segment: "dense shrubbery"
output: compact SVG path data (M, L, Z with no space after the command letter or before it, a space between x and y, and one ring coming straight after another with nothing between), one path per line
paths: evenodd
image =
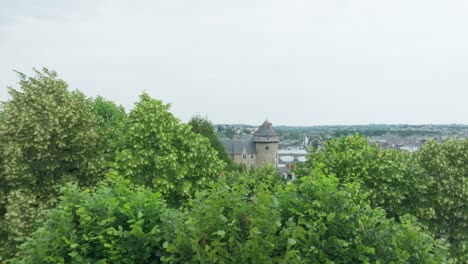
M422 149L412 154L392 149L386 150L381 149L376 145L370 145L367 139L357 135L353 137L343 137L331 140L325 144L323 151L310 153L309 160L297 171L302 175L306 175L315 168L320 167L327 173L336 175L342 183L359 182L364 186L363 190L369 193L369 199L372 205L384 208L387 212L387 216L397 218L405 214L411 214L417 217L419 221L426 225L437 237L446 238L451 244L450 250L455 258L462 263L468 261L468 203L468 190L466 186L466 180L468 176L468 140L459 141L449 140L442 143L430 141L424 145Z
M171 212L167 207L160 193L154 193L150 190L143 187L131 186L130 181L113 177L112 179L101 183L96 190L91 189L81 190L73 185L63 189L63 197L59 205L49 213L47 221L34 234L32 240L24 244L21 251L22 256L16 262L23 263L149 263L157 261L163 249L164 238L165 228L170 222Z
M299 180L287 183L272 166L256 170L226 169L222 149L212 134L211 124L207 120L194 118L190 125L182 124L169 111L168 106L144 93L128 116L122 107L101 98L90 99L76 91L70 92L65 82L57 78L56 73L45 69L34 77L20 76L20 90L9 89L12 97L0 107L0 263L9 259L14 263L371 263L444 263L453 258L460 263L467 262L467 187L468 141L430 142L415 154L379 149L360 136L339 138L326 143L324 151L311 153L308 161L296 171Z
M376 263L404 262L409 263L442 263L446 261L445 247L441 241L436 241L422 228L409 217L402 217L402 224L386 218L383 210L370 208L355 185L339 187L338 178L325 176L317 170L314 177L304 177L297 185L276 181L271 177L265 179L262 172L238 175L241 181L230 184L226 181L213 182L209 188L198 193L185 210L168 209L161 195L143 187L129 187L130 183L114 177L103 183L95 190L81 191L73 186L66 188L61 202L56 209L51 211L45 224L33 235L33 239L22 246L21 255L15 262L22 263L50 262L57 263L81 262L144 263L322 263L326 262L351 263L361 262Z

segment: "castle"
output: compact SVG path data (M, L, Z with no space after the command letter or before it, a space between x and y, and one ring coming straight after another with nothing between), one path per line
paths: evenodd
M233 139L225 138L220 139L227 153L234 162L238 164L243 164L249 168L260 167L265 164L269 163L277 167L278 163L278 151L279 135L273 130L272 125L267 119L255 132L253 135L243 135Z

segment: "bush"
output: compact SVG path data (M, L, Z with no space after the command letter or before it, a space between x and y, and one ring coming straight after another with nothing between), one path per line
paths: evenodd
M325 176L317 169L313 177L303 177L297 185L274 181L272 177L260 178L261 174L241 174L238 182L220 181L212 184L211 188L197 193L184 210L168 209L159 194L143 187L129 187L130 182L113 177L108 181L100 184L96 190L79 191L74 185L64 189L64 195L58 207L50 212L46 223L33 235L33 239L23 245L20 257L12 262L19 263L223 263L428 263L446 263L446 248L442 242L433 239L424 228L416 223L409 217L402 217L402 224L386 218L383 210L371 208L360 193L359 186L355 185L340 187L337 178Z
M20 263L159 263L159 259L163 252L164 234L164 228L169 226L172 218L171 211L167 209L165 202L161 198L161 194L153 192L143 187L130 186L130 181L114 178L100 184L95 191L88 189L81 192L74 184L63 189L63 195L60 203L56 209L51 210L44 225L33 234L33 239L22 246L21 256L13 262Z

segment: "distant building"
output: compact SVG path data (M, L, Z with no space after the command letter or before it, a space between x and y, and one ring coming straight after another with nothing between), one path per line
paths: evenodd
M243 164L249 168L260 167L265 164L271 164L277 168L278 162L278 151L279 135L274 130L271 124L267 119L255 132L253 135L245 135L234 137L233 139L225 138L220 139L227 153L234 162L238 164Z
M294 172L293 174L295 164L305 162L308 154L308 151L304 148L290 148L286 149L280 149L278 152L279 159L278 160L278 169L280 173L284 175L287 180L291 180L295 179Z

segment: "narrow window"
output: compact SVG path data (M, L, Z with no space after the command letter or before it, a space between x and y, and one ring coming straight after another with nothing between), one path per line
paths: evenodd
M242 157L244 158L242 159L246 159L246 154L244 152Z

